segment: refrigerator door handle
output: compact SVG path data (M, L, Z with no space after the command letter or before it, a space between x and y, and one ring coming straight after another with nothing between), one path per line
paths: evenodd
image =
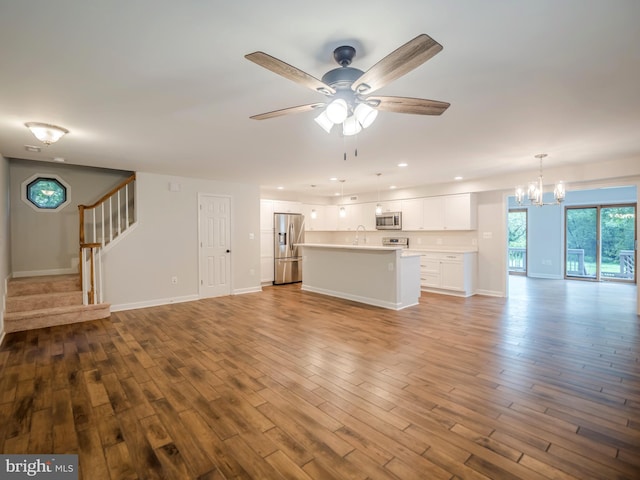
M289 227L289 247L290 251L292 251L294 250L293 239L294 238L293 233L293 224L290 224Z

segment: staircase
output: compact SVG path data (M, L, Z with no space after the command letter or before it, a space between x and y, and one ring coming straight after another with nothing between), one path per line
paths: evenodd
M83 305L82 294L79 275L54 275L47 276L16 278L9 280L7 286L6 306L4 320L4 328L6 333L29 330L106 318L110 317L110 305L105 303Z

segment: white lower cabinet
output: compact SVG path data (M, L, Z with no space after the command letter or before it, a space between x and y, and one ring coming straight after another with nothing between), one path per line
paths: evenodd
M457 253L437 252L421 253L421 286L423 290L462 296L470 296L475 294L477 270L477 256L476 252Z

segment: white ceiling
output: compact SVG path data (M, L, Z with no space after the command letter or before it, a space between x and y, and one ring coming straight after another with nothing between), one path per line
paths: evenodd
M67 0L0 0L0 155L40 160L64 157L67 163L259 184L265 192L280 185L293 194L330 195L340 188L330 177L345 179L344 194L378 189L376 173L382 172L381 185L404 187L451 181L456 174L471 180L538 168L534 154L549 153L545 167L640 157L640 0L540 0L518 1L490 0L324 1L317 5L299 1L135 0L89 1ZM334 67L332 50L343 43L357 47L353 66L365 70L419 33L426 33L444 46L444 50L417 69L375 93L383 95L410 96L450 102L452 106L440 117L381 112L374 125L357 136L358 157L354 157L355 139L326 133L313 122L314 112L259 121L249 120L250 115L322 100L322 96L245 60L246 54L260 49L319 78ZM54 123L68 128L71 133L39 154L25 151L25 146L38 143L23 125L28 121ZM402 170L396 166L402 160L410 165Z

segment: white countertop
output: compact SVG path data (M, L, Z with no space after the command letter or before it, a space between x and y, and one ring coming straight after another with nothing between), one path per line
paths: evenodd
M408 256L419 255L425 253L476 253L479 248L472 246L422 246L418 248L409 247L407 250L400 246L365 245L341 244L329 244L303 243L296 246L307 247L343 249L362 250L403 250L403 256Z
M474 246L422 246L418 248L411 247L407 250L420 254L421 253L478 253L478 248Z
M404 248L397 246L390 246L390 247L379 245L364 245L342 244L324 244L306 243L301 244L296 244L296 246L304 247L325 248L341 249L362 250L379 250L390 251L401 250Z

